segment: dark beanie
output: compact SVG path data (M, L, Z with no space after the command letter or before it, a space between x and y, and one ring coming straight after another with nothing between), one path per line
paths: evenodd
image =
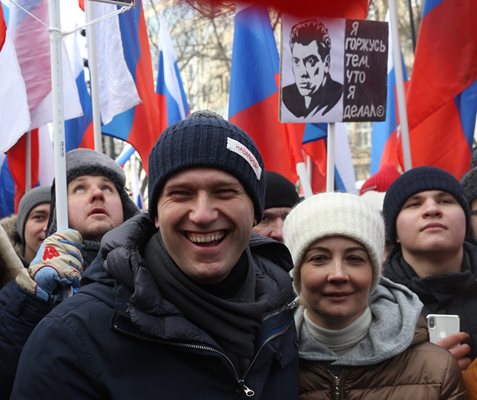
M115 161L105 154L89 149L80 148L69 151L66 155L66 179L68 184L74 179L78 177L87 175L94 176L104 176L113 182L117 189L122 203L124 219L125 220L138 213L138 209L125 190L125 184L126 178L123 170ZM50 235L56 231L56 215L55 186L53 182L52 189L52 203L48 232Z
M265 171L265 179L266 183L265 196L265 209L283 207L292 208L298 203L299 199L298 193L294 185L286 178L282 175L272 171Z
M152 219L156 217L157 201L161 191L168 178L180 171L190 168L199 167L217 168L231 174L241 183L253 202L257 223L262 219L265 187L265 180L263 174L263 162L262 157L252 139L240 128L225 120L217 114L207 111L199 111L165 129L154 146L149 157L148 191L149 195L149 213Z
M383 213L386 229L386 238L389 243L393 244L397 241L396 222L397 218L405 202L414 195L420 192L432 190L439 190L451 194L457 201L464 210L466 219L466 234L469 234L470 220L469 208L464 193L463 187L455 177L446 171L436 167L427 166L413 168L407 171L394 181L387 191L384 200L383 209Z
M25 225L29 215L33 208L41 204L50 203L51 199L51 193L50 186L41 186L32 189L24 194L20 202L18 209L16 225L17 231L22 243L24 243L24 233Z

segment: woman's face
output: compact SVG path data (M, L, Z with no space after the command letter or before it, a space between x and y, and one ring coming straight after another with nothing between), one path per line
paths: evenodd
M362 314L367 307L373 276L373 267L369 256L364 246L355 241L345 237L335 236L321 239L313 243L306 252L300 268L301 288L301 300L307 310L307 315L318 325L324 328L336 330L341 329L349 325Z

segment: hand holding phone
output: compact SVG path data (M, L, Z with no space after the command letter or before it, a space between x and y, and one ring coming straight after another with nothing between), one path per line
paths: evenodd
M460 320L458 315L438 314L430 314L426 316L429 334L430 342L435 343L440 340L452 334L456 333L460 331Z

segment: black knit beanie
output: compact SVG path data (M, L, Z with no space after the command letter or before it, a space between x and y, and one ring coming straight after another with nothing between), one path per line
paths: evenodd
M161 191L168 178L180 171L190 168L199 167L217 168L226 172L238 179L250 197L254 205L256 221L262 220L265 186L262 157L252 139L240 128L225 120L217 114L207 111L200 111L190 115L187 119L178 122L168 127L160 136L149 156L148 190L149 196L149 213L152 219L156 219L157 201Z
M391 244L395 244L397 240L396 223L397 218L405 202L412 196L417 193L430 190L439 190L451 194L457 201L464 210L466 219L466 234L468 235L470 231L470 214L468 204L464 194L463 187L455 177L446 171L436 167L426 166L413 168L407 171L394 181L387 191L384 199L383 208L383 214L385 222L386 232L386 240Z
M93 176L104 176L114 183L118 191L122 204L124 219L125 220L138 213L139 211L134 203L129 197L125 189L125 182L126 180L124 172L118 164L108 156L94 150L81 148L69 151L66 155L66 176L67 184L77 177L88 175ZM56 232L56 213L55 186L53 182L52 191L51 209L48 232L50 234Z
M299 199L298 193L294 185L286 178L282 175L272 171L265 171L266 188L265 191L265 209L272 208L286 207L291 208L295 206L298 203Z

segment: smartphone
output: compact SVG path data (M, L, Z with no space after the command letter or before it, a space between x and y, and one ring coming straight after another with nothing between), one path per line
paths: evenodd
M426 316L428 329L429 332L430 342L435 343L439 340L452 334L460 331L460 320L458 315L438 314L430 314Z

